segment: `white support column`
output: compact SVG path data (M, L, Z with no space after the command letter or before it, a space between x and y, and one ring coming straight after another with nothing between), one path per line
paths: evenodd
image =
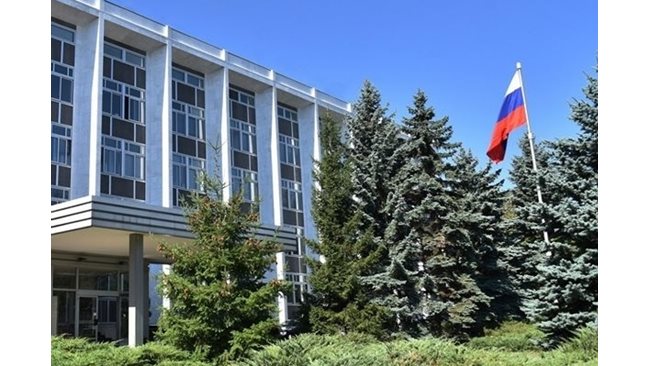
M206 150L206 173L211 177L215 175L222 179L223 175L223 171L219 170L219 165L223 165L223 153L228 154L228 150L225 150L224 143L221 138L223 134L222 127L227 126L228 98L225 68L205 74L205 79L206 139L207 143ZM217 151L214 150L213 145L216 147ZM224 179L222 182L227 183Z
M165 309L169 310L171 307L171 303L170 298L164 295L162 297L162 307ZM171 271L171 265L167 264L163 264L165 265L162 265L162 271L165 275L169 275Z
M172 48L169 43L147 53L146 62L146 123L146 202L153 205L165 207L171 206L171 141L171 70Z
M221 109L221 142L220 146L222 151L221 156L221 162L222 180L225 185L223 191L223 201L229 201L231 196L231 167L230 136L229 109L229 71L227 67L224 67L223 72L223 83L221 91L221 98L222 102Z
M301 174L304 220L304 234L306 238L313 239L317 237L314 223L311 214L311 207L313 179L312 175L314 164L313 160L315 156L316 148L320 149L316 143L317 140L318 108L315 103L306 106L298 110L298 118L300 137L299 141L300 147ZM308 249L306 253L301 254L312 255Z
M286 295L282 293L278 294L279 317L279 323L282 324L286 323L288 319L288 309ZM276 253L277 273L277 280L285 280L285 253L283 252Z
M258 178L260 198L260 221L265 224L280 226L282 224L280 194L279 154L278 143L277 108L277 96L275 87L270 87L260 92L256 93L255 100L257 141L258 173Z
M144 307L144 298L143 293L149 292L144 287L144 279L143 234L129 234L129 301L128 324L128 343L129 347L134 347L142 344L144 335L143 331L144 311L147 311Z
M74 99L72 141L71 199L89 195L94 196L100 194L100 177L101 163L100 159L101 145L102 82L103 64L104 24L103 17L100 12L100 17L85 24L77 26L75 48Z

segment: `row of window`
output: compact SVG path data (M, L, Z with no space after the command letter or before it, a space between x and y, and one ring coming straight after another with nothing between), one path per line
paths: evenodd
M75 32L72 28L53 22L51 26L51 200L52 204L68 200L70 196L71 178L72 136L74 85Z
M102 140L101 161L103 193L134 198L144 197L144 182L130 183L134 188L120 194L111 190L112 182L118 182L123 185L125 180L145 181L145 130L143 125L145 121L145 58L143 54L106 42L104 46L104 70L102 110ZM184 190L200 190L197 180L199 172L205 169L205 143L201 155L200 148L180 149L179 136L205 142L205 102L204 81L203 76L174 67L172 71L172 130L174 134L173 175L173 187ZM69 167L71 163L71 129L60 124L72 125L72 115L74 50L74 32L54 24L52 28L52 162ZM255 107L255 95L232 87L229 92L231 123L231 146L234 162L239 162L232 170L232 186L234 192L242 190L245 201L252 202L258 199L257 158ZM300 167L300 155L297 125L287 123L297 122L297 110L278 105L278 117L281 128L279 145L282 164ZM289 177L297 183L283 178L282 185L283 208L302 212L302 193L299 173ZM69 191L53 187L52 196L58 199L68 199ZM54 176L53 185L64 180ZM301 220L289 220L293 226ZM181 197L176 191L173 197ZM53 164L53 171L59 171ZM174 206L180 203L175 199Z

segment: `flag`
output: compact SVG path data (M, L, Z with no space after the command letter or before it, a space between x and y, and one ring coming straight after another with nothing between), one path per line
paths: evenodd
M515 73L510 83L505 95L505 99L503 103L495 126L490 144L488 148L487 155L493 162L497 163L504 160L508 136L511 132L526 122L526 114L523 96L523 89L519 68Z

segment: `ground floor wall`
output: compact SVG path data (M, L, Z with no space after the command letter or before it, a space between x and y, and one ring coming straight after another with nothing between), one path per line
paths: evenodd
M113 341L126 344L128 337L129 302L129 282L128 259L108 257L94 257L82 254L62 253L52 253L51 270L51 331L52 335L83 337L99 341ZM144 338L149 338L149 313L145 311ZM149 304L148 294L143 294L145 306ZM143 275L148 280L148 266L145 267Z

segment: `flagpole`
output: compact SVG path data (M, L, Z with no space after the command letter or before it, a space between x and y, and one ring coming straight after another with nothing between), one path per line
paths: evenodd
M528 114L528 109L526 101L525 93L525 89L523 85L523 79L521 70L522 66L520 62L516 62L516 71L520 82L521 88L527 127L527 134L530 146L532 160L533 170L536 176L536 187L538 202L543 205L542 195L541 192L541 188L539 184L539 175L537 167L534 149L533 135L531 129L530 120ZM544 228L543 237L544 235L544 240L547 245L551 245L550 244L548 233ZM542 223L544 223L544 219L542 219Z

